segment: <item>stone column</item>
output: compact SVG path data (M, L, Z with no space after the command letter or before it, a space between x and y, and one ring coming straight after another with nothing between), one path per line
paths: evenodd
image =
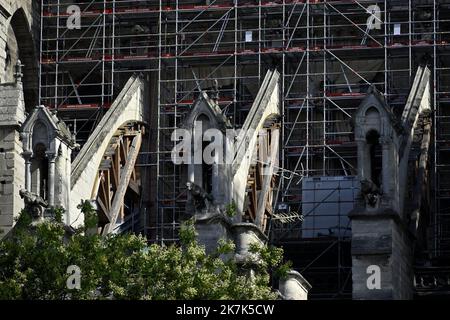
M48 166L48 202L50 207L53 207L55 204L55 182L56 162L56 157L57 157L55 153L47 153L48 161L49 161Z
M385 195L391 195L391 191L390 182L393 178L393 175L390 169L393 165L390 152L392 142L392 138L388 136L384 136L380 138L380 143L382 146L382 183L381 181L382 187L382 193Z
M23 151L22 155L25 160L25 189L29 192L31 192L31 162L32 152L28 151L24 152Z
M366 171L365 168L367 167L365 151L366 151L366 144L365 139L356 139L357 145L357 161L358 175L360 179L362 179L366 178L365 175Z

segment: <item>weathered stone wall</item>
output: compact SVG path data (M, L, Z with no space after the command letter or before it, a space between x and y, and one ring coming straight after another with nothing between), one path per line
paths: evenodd
M412 248L411 239L406 229L392 217L362 217L352 220L352 261L353 295L353 299L413 299ZM381 289L369 289L367 285L367 280L372 275L368 271L368 266L378 266L380 270Z
M26 21L19 21L28 24L27 27L33 40L33 43L20 43L21 47L23 45L33 51L38 52L39 44L38 42L40 34L40 30L39 26L40 22L40 1L34 0L0 0L0 70L4 71L5 65L6 52L5 50L8 39L14 38L18 38L22 40L22 37L29 38L29 35L22 34L23 30L11 24L15 13L22 8ZM7 43L12 51L17 51L18 47L13 43ZM2 71L2 83L6 76Z
M393 295L393 299L413 299L414 286L413 247L413 242L410 234L406 228L400 225L396 224L393 227L393 247L394 249L391 257L392 261L393 285L396 289Z
M0 229L7 233L13 225L14 218L18 215L23 207L23 202L19 195L19 191L24 187L25 181L23 173L24 171L24 161L20 155L21 151L21 145L17 131L12 131L8 129L0 128L0 139L1 143L0 152ZM0 233L0 239L2 236Z
M38 104L38 72L39 68L38 59L40 30L40 1L30 0L0 0L0 83L5 83L13 81L14 66L19 58L24 66L24 83L25 99L27 107L30 110Z
M9 231L13 224L14 217L17 216L23 207L23 202L20 198L19 193L20 189L25 186L24 161L21 155L22 151L22 144L19 138L19 129L21 124L24 120L24 103L21 83L16 84L0 84L0 227L5 233Z
M23 149L19 134L20 127L25 117L25 108L26 100L31 106L37 103L38 77L38 66L37 53L39 34L39 1L29 0L0 0L0 229L3 230L3 235L11 229L15 218L23 207L23 201L19 195L19 190L25 187L25 176L24 161L21 155ZM24 70L24 78L16 84L14 76L15 66L19 57L25 65Z

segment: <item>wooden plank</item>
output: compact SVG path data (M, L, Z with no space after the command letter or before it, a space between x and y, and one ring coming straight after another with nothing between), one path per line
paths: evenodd
M118 148L117 150L116 148L116 153L113 158L112 170L111 171L113 179L114 185L114 187L116 190L119 184L120 174L120 148Z
M270 154L270 166L265 171L266 175L263 176L263 182L262 187L258 201L256 220L255 224L258 226L263 227L263 221L265 213L266 203L268 194L271 190L271 184L274 172L276 161L278 157L279 149L279 138L280 132L278 128L272 130Z
M91 199L96 199L98 196L100 186L102 179L102 173L103 172L99 171L96 177L95 183L91 193Z
M110 144L105 152L105 156L110 156L114 155L118 147L119 143L117 142L113 143L115 144Z
M124 203L122 203L120 210L120 221L123 222L125 217L125 210Z
M129 139L124 137L123 136L121 140L120 151L120 155L121 159L126 159L128 154L128 147Z
M111 180L110 171L107 171L106 174L104 187L106 191L106 196L107 196L105 200L107 201L106 203L108 210L111 210L111 202L112 196L110 187L111 183Z
M107 195L105 186L105 182L104 179L100 185L100 190L99 188L100 194L99 198L103 199L103 201L106 205L108 199L108 195ZM106 214L109 210L106 206Z
M116 225L117 220L122 209L125 195L128 188L129 183L133 169L136 163L140 149L142 141L142 134L136 136L133 140L130 151L127 156L126 163L122 171L120 178L120 182L117 190L115 194L110 213L111 223L105 227L103 231L103 235L107 235L108 233L112 232Z
M103 159L100 164L99 170L101 171L105 171L110 169L111 168L112 160L113 159Z
M102 199L99 197L97 200L97 204L98 204L101 210L104 214L109 221L110 219L109 215L108 210L105 205Z

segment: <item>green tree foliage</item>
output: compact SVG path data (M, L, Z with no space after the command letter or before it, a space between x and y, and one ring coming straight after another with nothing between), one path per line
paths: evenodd
M270 286L270 275L272 271L283 271L287 266L281 264L283 252L277 248L252 248L262 258L256 269L255 276L249 277L233 259L234 243L221 240L215 253L207 255L204 247L197 243L195 229L192 221L185 223L180 230L180 243L167 246L149 245L144 237L131 234L111 235L103 237L92 231L96 224L96 215L91 205L86 201L79 207L85 215L85 226L76 230L75 234L68 236L61 221L63 210L59 209L55 210L54 219L33 226L31 216L26 212L22 212L13 234L0 242L0 299L149 299L153 300L172 299L273 299L278 298ZM73 264L81 269L81 290L70 290L67 286L67 268Z

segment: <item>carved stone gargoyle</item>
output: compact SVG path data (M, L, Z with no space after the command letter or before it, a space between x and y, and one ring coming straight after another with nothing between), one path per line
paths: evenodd
M376 206L381 195L380 191L377 185L371 181L367 179L363 179L361 182L361 194L367 206L374 207Z
M195 213L200 213L204 211L204 210L208 211L211 207L213 199L211 195L206 192L203 188L189 181L186 185L188 190L190 193L192 197L192 204L195 210Z
M37 220L43 218L44 216L45 209L48 208L48 203L41 197L40 196L28 191L24 189L23 189L19 191L21 198L24 199L25 206L25 210L26 210L32 215L33 219Z

